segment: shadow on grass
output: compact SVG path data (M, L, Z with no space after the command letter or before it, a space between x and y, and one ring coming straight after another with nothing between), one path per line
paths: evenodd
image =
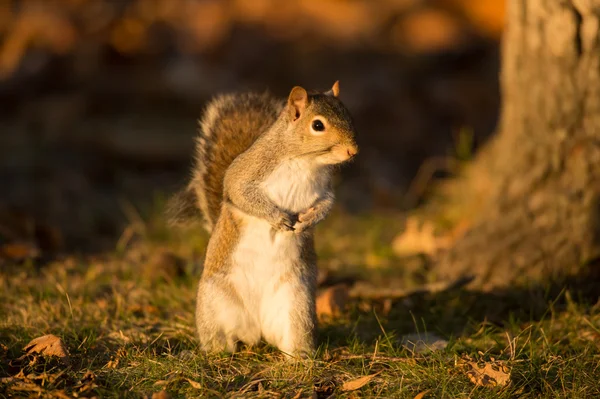
M417 294L395 300L363 301L352 302L349 313L345 317L329 322L321 323L318 340L320 344L324 344L333 349L347 346L351 342L361 342L368 346L374 346L377 341L399 343L403 335L432 333L446 339L473 335L483 327L496 330L524 326L549 319L553 314L567 311L570 306L575 305L587 310L599 302L600 280L593 272L578 276L528 287L510 287L487 292L470 290L463 288L432 294Z

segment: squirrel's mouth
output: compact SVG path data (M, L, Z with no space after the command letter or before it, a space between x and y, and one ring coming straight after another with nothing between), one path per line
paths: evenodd
M345 145L339 144L331 147L323 157L326 158L326 162L332 164L339 164L347 162L351 160L355 157L358 152L357 146L353 145Z
M309 152L302 155L304 157L311 157L323 164L327 164L332 165L344 163L352 160L358 152L358 149L356 145L335 144L326 148Z

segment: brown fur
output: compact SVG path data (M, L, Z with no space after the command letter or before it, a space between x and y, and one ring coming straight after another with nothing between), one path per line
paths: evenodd
M197 140L196 168L190 187L195 191L199 207L203 210L209 232L216 222L220 213L223 194L223 181L226 170L236 157L248 149L265 130L269 128L276 119L282 105L267 94L246 93L238 95L227 95L218 97L209 104L203 118L200 122L199 136Z

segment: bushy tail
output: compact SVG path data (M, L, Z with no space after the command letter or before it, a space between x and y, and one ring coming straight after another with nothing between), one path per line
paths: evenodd
M187 187L173 195L168 201L166 209L166 215L167 219L171 225L185 225L201 218L201 213L197 205L196 193L188 187Z
M218 96L209 103L199 123L199 134L196 141L196 156L192 179L187 188L173 197L168 206L168 216L172 223L186 222L201 213L207 231L212 231L220 212L223 195L223 180L227 169L237 156L248 149L262 133L274 123L284 104L268 94L245 93Z

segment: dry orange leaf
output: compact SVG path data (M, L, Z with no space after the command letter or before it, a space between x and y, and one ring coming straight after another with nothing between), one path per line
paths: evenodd
M379 374L380 373L378 373L370 375L361 377L357 379L345 382L342 386L341 389L343 391L352 391L357 390L361 388L370 382L375 376Z
M60 358L64 363L68 362L68 353L66 348L62 340L58 337L52 334L48 334L37 338L33 340L27 345L22 349L27 351L26 355L38 353L47 356L55 356Z
M171 395L167 392L163 390L164 391L162 391L155 393L152 394L152 399L170 399L171 397Z
M479 366L476 362L468 362L467 364L472 368L467 373L468 377L474 384L487 387L504 386L510 381L510 370L507 366L500 362L485 363L483 366Z
M34 245L29 243L10 243L0 246L0 257L14 261L18 261L38 257L40 252L38 248Z
M424 399L425 395L429 393L431 390L428 389L428 390L423 391L418 394L413 398L415 399Z
M319 294L316 300L316 304L317 314L319 318L335 316L339 315L343 311L348 299L348 287L342 284L340 284L328 288Z
M195 389L201 389L202 387L203 386L199 383L189 378L186 378L186 379L191 386Z

